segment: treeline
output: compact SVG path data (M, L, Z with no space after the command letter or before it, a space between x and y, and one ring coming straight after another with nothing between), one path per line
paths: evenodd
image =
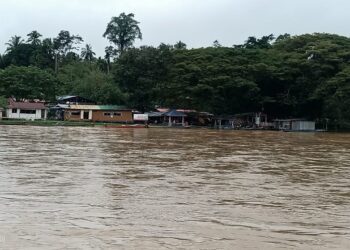
M281 35L276 38L272 35L259 38L249 37L244 44L224 48L217 40L208 48L188 49L182 41L174 45L161 44L157 47L143 46L136 48L132 46L135 40L143 37L133 14L126 15L122 13L119 17L114 17L108 25L104 36L115 46L106 46L105 56L97 58L90 45L86 45L78 49L84 40L79 36L71 34L67 31L61 31L56 38L44 38L36 31L29 33L26 39L16 36L12 37L4 54L0 56L0 96L22 98L37 98L52 101L59 95L73 94L96 100L101 103L110 104L124 104L143 111L152 109L156 106L202 110L218 114L230 114L257 111L263 111L271 117L302 117L316 119L326 119L339 127L350 128L350 38L328 34L308 34L299 36Z

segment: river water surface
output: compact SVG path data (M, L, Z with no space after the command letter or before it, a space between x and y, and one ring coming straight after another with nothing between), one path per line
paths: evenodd
M149 129L74 128L50 128L15 126L0 126L0 249L215 249L350 249L350 134L331 134L236 131Z

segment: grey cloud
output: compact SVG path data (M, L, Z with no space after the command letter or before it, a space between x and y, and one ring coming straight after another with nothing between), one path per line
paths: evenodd
M157 46L162 42L172 44L179 40L184 41L190 47L203 47L211 45L214 40L219 40L221 44L228 46L244 42L249 35L261 36L272 33L277 34L285 33L298 34L317 32L337 33L342 35L349 36L350 32L347 26L350 20L350 16L347 12L350 8L350 2L346 0L197 0L77 0L65 1L51 0L14 0L1 3L0 26L0 52L5 51L5 44L12 35L19 35L23 37L32 30L37 30L46 37L55 37L60 30L68 30L72 33L81 35L87 43L91 44L98 55L103 55L104 47L108 45L108 41L102 37L105 27L110 18L122 12L133 12L140 23L144 39L136 44L138 46L144 44Z

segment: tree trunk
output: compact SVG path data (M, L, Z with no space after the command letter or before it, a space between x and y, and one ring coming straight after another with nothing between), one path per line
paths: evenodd
M57 76L58 70L58 55L56 52L55 57L55 73Z
M111 73L110 72L110 62L111 61L107 60L107 74Z

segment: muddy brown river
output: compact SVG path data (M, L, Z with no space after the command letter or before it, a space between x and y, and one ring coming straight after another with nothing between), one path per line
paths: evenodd
M316 249L327 250L350 249L350 134L322 133L300 133L208 130L204 129L132 129L56 127L0 126L0 249L156 249Z

